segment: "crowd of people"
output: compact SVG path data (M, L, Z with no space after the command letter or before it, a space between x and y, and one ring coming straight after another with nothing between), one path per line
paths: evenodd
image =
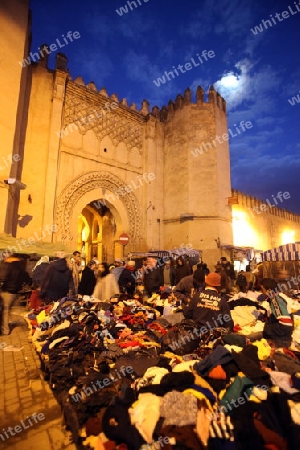
M278 292L278 285L274 279L262 277L262 270L254 271L247 267L245 271L236 272L232 264L223 256L210 271L204 261L192 266L187 257L181 256L175 259L149 256L141 261L115 259L112 265L98 261L96 257L86 263L77 250L70 257L61 252L53 262L46 256L41 257L32 270L31 310L25 316L31 332L32 342L40 356L42 370L61 406L65 422L72 435L73 443L95 449L106 448L143 449L165 435L173 442L167 448L205 449L228 448L235 449L294 448L300 437L299 402L299 378L300 312L299 303ZM6 254L0 265L0 291L2 307L1 332L9 335L9 309L17 297L25 272L23 262L13 254ZM284 446L268 446L270 433L275 440L284 439ZM286 429L278 431L278 424L288 413L292 418L285 421ZM127 368L131 371L115 379L114 374ZM230 433L223 429L224 423L230 427Z
M246 266L246 271L235 272L233 265L224 256L216 263L214 272L210 272L204 261L192 267L188 259L180 255L175 261L170 258L158 258L150 256L143 259L141 267L137 268L135 260L124 261L116 258L113 264L99 261L95 258L87 263L82 271L82 259L79 251L74 251L70 259L65 253L59 252L56 259L51 263L48 256L42 256L33 269L32 274L32 284L31 305L33 309L42 304L49 304L64 297L75 299L87 296L107 301L124 293L129 299L135 296L143 302L143 298L149 298L154 294L163 292L172 300L182 307L183 314L187 318L193 319L200 324L208 323L233 329L233 324L227 302L228 296L234 292L245 294L250 290L262 290L262 297L270 302L272 313L268 319L264 336L269 338L284 337L290 337L293 329L293 324L290 316L287 311L286 300L278 294L274 294L275 281L268 279L259 280L250 270L250 266ZM0 266L1 306L1 334L6 335L10 333L9 322L9 311L16 298L21 287L25 274L20 259L11 254L7 254ZM225 320L226 315L229 319Z

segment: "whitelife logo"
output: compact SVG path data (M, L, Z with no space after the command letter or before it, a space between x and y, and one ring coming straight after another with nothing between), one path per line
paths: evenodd
M93 202L93 204L97 209L101 209L102 206L106 206L106 201L113 203L115 200L120 198L120 196L124 196L136 189L140 188L144 183L149 184L155 179L155 174L151 172L150 174L145 173L141 176L138 176L136 181L137 185L135 184L135 180L131 180L130 184L127 185L123 188L121 187L116 190L112 192L105 193L103 198Z
M195 61L195 59L191 58L192 65L190 62L186 62L184 65L180 64L177 67L173 66L173 71L167 72L166 70L163 75L155 80L153 80L153 82L158 88L162 84L164 84L172 79L170 77L171 75L173 80L175 78L174 71L177 77L181 74L180 73L185 73L190 70L194 67L200 66L204 61L208 61L208 58L214 58L215 54L213 50L207 51L208 50L203 50L200 57L199 53L197 53L197 58L199 62ZM180 72L179 74L178 69Z
M49 55L50 53L58 50L58 47L61 48L65 47L67 45L71 42L73 42L73 39L79 39L81 36L79 32L77 31L73 32L69 30L66 37L62 34L63 41L64 39L65 44L61 43L59 39L57 38L55 42L57 43L52 43L49 47L47 46L41 47L43 48L38 47L39 52L34 52L36 53L31 52L27 58L23 59L23 61L18 61L19 64L24 68L28 65L29 65L33 62L37 62L41 57L45 57L45 53Z
M135 9L139 6L142 6L141 0L138 0L134 1L127 1L127 5L125 5L116 10L115 10L119 16L123 16L124 12L125 14L129 12L128 9L128 5L131 11L133 10L132 4L133 6L134 4ZM143 3L147 3L150 0L142 0L145 2ZM138 5L137 4L138 2Z
M18 253L28 246L33 245L38 241L42 241L46 236L50 236L53 233L58 231L58 227L56 224L48 225L50 224L46 225L45 229L40 228L41 235L39 237L38 232L34 231L34 237L30 237L27 239L16 239L15 243L14 244L16 245L9 246L4 250L0 253L0 261L5 258L6 253Z
M45 415L42 413L34 413L30 416L26 416L28 417L24 420L21 420L20 425L18 424L13 427L8 427L5 431L4 427L1 435L0 433L0 438L4 441L9 438L16 435L16 433L19 433L26 429L27 429L33 426L39 422L45 419ZM34 423L31 422L34 421Z
M105 117L108 111L109 112L118 108L120 106L115 102L106 102L104 107L106 108L106 112L103 108L101 108L101 112L97 112L97 110L95 109L91 111L94 113L91 113L84 117L80 118L77 120L67 125L64 130L62 130L58 132L56 132L56 134L59 138L63 138L64 136L68 136L69 134L75 130L78 131L81 126L89 125L89 124L95 120L102 118L103 114Z
M291 98L293 99L288 99L288 101L291 105L292 106L296 105L294 104L299 104L300 102L300 94L297 94L298 95ZM300 91L298 92L300 93Z
M84 387L81 391L76 393L77 394L72 395L72 399L76 402L83 400L88 396L92 395L93 393L98 391L108 386L115 381L122 378L122 374L124 378L127 374L132 374L133 370L132 366L121 366L120 370L121 374L119 373L117 369L115 369L115 373L110 373L107 378L105 378L102 380L96 380L95 383L91 382L89 386ZM115 376L116 374L118 378L113 377Z
M275 197L274 195L271 196L274 203L275 204L270 203L269 199L266 199L266 203L262 203L259 208L255 206L252 208L248 208L253 218L254 216L254 212L257 214L261 214L262 212L266 212L268 208L272 208L277 206L279 204L277 200L275 199L277 198L281 203L285 200L290 199L290 193L286 191L287 192L282 193L280 190L276 195L276 198Z
M0 166L0 170L2 170L9 167L15 162L17 162L21 160L21 156L18 154L13 154L15 155L10 154L6 157L2 156L2 160ZM3 160L4 166L4 167L1 166Z
M289 11L286 10L275 14L275 18L271 13L270 16L271 20L262 20L261 24L252 28L251 27L251 32L255 35L262 32L266 29L275 25L279 22L281 22L286 19L293 15L294 15L300 12L300 2L296 3L295 1L294 3L296 10L297 11L293 10L291 6L287 6ZM278 22L276 20L277 18ZM282 17L279 16L281 15Z
M228 141L230 137L235 137L246 131L246 129L250 129L254 126L253 125L250 120L246 122L242 121L241 121L239 125L234 124L235 128L236 134L229 128L227 133L225 133L221 136L217 135L214 139L212 137L212 143L208 142L204 143L203 143L197 148L193 150L191 150L192 155L196 157L199 155L204 153L203 148L206 152L210 149L212 149L212 144L213 144L216 149L216 147L217 143L221 144L226 141Z

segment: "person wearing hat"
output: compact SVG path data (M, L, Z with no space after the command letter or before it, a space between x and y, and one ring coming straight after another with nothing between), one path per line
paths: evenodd
M120 292L125 293L127 293L132 298L135 291L136 284L135 286L135 278L133 274L135 270L135 261L128 261L125 268L122 271L118 281L120 289Z
M199 325L199 327L204 327L207 329L220 327L232 329L234 325L231 315L229 306L226 300L220 295L221 277L218 273L212 272L205 277L205 289L201 292L197 292L193 297L188 305L183 309L183 313L186 319L194 319Z

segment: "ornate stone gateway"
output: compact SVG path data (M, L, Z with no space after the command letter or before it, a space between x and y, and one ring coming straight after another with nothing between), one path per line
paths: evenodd
M81 233L86 234L86 217L89 211L95 216L102 217L106 215L109 220L113 223L113 235L117 242L120 232L126 232L130 235L132 244L139 244L141 239L141 216L140 207L134 193L129 192L125 195L121 195L117 192L124 192L125 187L125 183L115 176L108 172L103 171L99 172L92 172L81 176L74 180L65 187L57 199L56 214L56 223L58 227L57 239L72 248L77 249L81 245L82 237L78 235L78 221L81 221ZM109 210L109 215L105 213ZM108 256L112 256L110 251Z

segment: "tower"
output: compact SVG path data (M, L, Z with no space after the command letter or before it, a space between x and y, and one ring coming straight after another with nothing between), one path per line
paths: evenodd
M183 244L190 244L194 248L203 250L203 259L210 264L218 260L221 255L220 247L222 243L232 244L231 210L227 198L231 196L230 168L230 159L227 129L226 104L223 98L211 86L208 96L208 102L204 102L204 91L199 86L196 93L196 102L192 103L192 95L189 88L185 90L184 95L177 95L175 102L170 101L167 108L162 108L161 115L164 122L164 192L163 201L164 205L163 232L164 249L178 247Z

